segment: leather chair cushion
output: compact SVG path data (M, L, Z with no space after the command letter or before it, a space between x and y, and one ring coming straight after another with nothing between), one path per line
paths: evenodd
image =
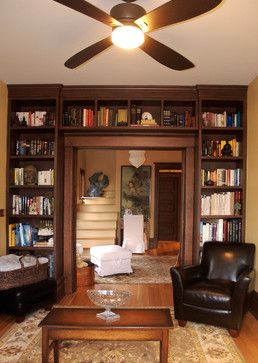
M193 305L211 309L231 310L231 297L234 289L235 283L230 281L220 280L212 280L204 279L193 282L185 288L183 300L185 304Z

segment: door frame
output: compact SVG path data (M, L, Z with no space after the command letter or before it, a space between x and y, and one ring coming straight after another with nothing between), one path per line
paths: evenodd
M154 205L154 247L158 249L158 240L159 222L158 218L159 204L159 197L158 199L159 191L159 171L163 169L167 169L180 170L181 178L181 185L180 206L180 214L179 218L180 220L182 214L183 208L183 195L182 197L183 191L183 183L184 177L183 173L182 162L156 162L158 163L154 163L155 171L155 184ZM181 226L181 222L180 224L179 233L179 238L181 242L183 239L183 232Z
M194 230L194 213L195 207L194 202L194 181L195 177L194 173L196 169L194 164L195 162L196 139L194 135L166 135L162 134L158 135L149 134L143 135L138 135L132 134L119 137L117 135L98 135L94 134L82 135L71 135L64 135L64 207L63 213L64 233L63 237L64 247L64 268L65 290L66 294L73 293L76 289L76 201L77 153L78 149L121 149L132 150L130 149L159 150L182 150L182 168L184 176L182 195L182 205L183 207L181 216L182 228L182 240L180 254L180 265L191 265L193 260Z

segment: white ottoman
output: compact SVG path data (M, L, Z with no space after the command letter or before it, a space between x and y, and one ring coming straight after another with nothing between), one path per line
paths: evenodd
M128 273L132 273L131 262L132 255L131 251L127 250L127 249L117 245L106 245L102 246L95 246L90 248L90 256L91 262L97 266L95 269L99 276L105 276L117 274Z

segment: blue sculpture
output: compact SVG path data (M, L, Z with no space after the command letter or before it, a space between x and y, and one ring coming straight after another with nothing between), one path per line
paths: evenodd
M98 172L96 173L95 173L88 179L90 183L90 185L87 191L87 196L90 197L101 197L103 194L103 189L107 187L109 184L109 179L107 175L103 174L103 172Z

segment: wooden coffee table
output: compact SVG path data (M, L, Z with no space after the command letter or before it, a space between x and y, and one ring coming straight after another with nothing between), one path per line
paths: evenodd
M120 319L116 321L110 322L97 318L95 314L104 310L102 309L70 308L54 308L39 324L42 329L42 363L49 363L49 352L54 348L54 362L57 363L59 358L59 341L66 340L95 340L142 341L160 341L160 363L167 363L168 357L168 349L169 329L173 327L170 310L166 308L156 309L114 309L113 311L120 314ZM49 344L50 339L53 343Z

